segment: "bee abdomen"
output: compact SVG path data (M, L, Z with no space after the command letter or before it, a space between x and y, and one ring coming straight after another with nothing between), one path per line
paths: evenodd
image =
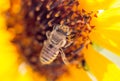
M40 58L41 63L44 64L49 64L56 59L56 58L58 54L59 53L55 52L59 50L57 49L56 48L51 46L50 44L45 44L47 45L44 45L41 51Z

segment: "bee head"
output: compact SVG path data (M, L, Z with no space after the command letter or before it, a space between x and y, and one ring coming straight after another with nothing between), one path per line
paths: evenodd
M59 25L58 27L57 25L57 30L62 33L66 35L69 35L70 33L70 28L68 26L64 25Z

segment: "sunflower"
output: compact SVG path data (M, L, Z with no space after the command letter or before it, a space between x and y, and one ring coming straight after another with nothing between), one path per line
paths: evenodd
M69 74L64 74L60 76L57 80L58 81L67 81L65 80L72 81L92 81L119 81L120 69L120 46L119 48L120 42L119 36L120 34L119 29L120 24L119 20L120 16L120 1L118 0L104 1L106 0L86 0L82 1L79 0L80 4L80 8L79 6L77 7L85 10L88 11L98 12L97 16L99 17L92 19L91 24L95 25L95 27L90 34L90 36L89 36L92 42L92 44L90 45L88 45L88 49L83 49L84 53L84 57L86 61L85 67L80 69L79 69L74 66L68 66ZM11 29L8 33L7 28L7 20L9 16L8 17L9 14L5 12L7 12L9 9L13 15L19 13L19 12L21 8L20 3L22 3L21 0L6 0L2 1L2 0L0 2L0 66L1 64L0 71L0 81L46 81L52 81L43 76L38 74L39 73L35 71L22 59L21 59L18 53L16 46L11 43L10 41L15 37L15 33L12 33L14 30ZM17 25L17 28L19 28L19 31L16 32L20 33L22 31L21 26L22 25ZM10 23L15 22L12 20L10 20ZM22 18L20 17L19 17L20 19Z

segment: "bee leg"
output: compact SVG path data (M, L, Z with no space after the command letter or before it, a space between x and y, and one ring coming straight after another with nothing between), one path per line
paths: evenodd
M84 48L84 45L81 45L79 48L72 52L72 53L77 54Z
M73 41L71 41L65 45L64 48L66 48L73 44Z
M69 65L70 64L67 59L65 55L65 54L61 48L60 50L61 55L63 62L67 65Z
M49 30L48 32L47 30L46 35L48 39L50 38L50 34L51 34Z
M67 42L69 42L63 47L66 48L73 44L73 41L70 34L67 38L68 38Z

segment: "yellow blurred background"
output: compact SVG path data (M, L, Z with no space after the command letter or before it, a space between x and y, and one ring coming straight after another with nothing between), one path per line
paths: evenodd
M15 35L11 33L6 30L6 17L5 13L8 9L12 7L12 9L11 9L14 14L18 13L20 9L20 0L11 0L14 4L11 5L11 4L10 0L0 0L0 81L46 81L45 77L40 76L35 72L33 71L29 65L19 58L19 54L18 54L16 49L17 49L10 41L14 36ZM80 8L83 8L88 11L94 10L92 11L98 11L98 18L93 19L92 24L95 24L96 28L93 31L90 36L91 40L98 44L99 45L113 52L117 55L120 56L120 12L120 1L118 0L79 0L80 2ZM106 58L93 49L90 45L88 50L85 50L85 58L88 64L91 71L98 81L120 81L120 77L119 79L120 73L120 68L111 61ZM69 68L71 76L70 74L69 76L65 74L58 79L58 81L97 81L95 80L91 80L91 79L86 72L82 69L77 69L73 66L69 67Z

